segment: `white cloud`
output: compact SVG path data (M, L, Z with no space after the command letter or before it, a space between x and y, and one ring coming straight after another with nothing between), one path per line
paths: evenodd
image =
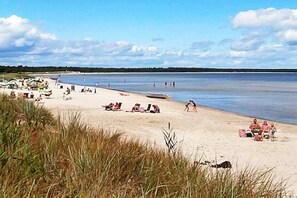
M297 9L282 9L268 8L266 9L252 10L241 12L238 13L234 18L232 22L234 27L237 28L251 28L268 27L277 29L290 28L297 28Z
M33 47L35 44L41 40L54 40L55 36L51 34L45 34L40 32L32 25L31 25L27 19L24 19L15 15L13 15L7 18L0 18L0 50L3 51L14 51L18 50L22 51L26 51Z

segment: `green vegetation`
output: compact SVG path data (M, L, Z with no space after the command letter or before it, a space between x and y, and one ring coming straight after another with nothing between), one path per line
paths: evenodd
M21 100L10 100L7 95L0 94L0 197L279 197L286 196L285 186L281 183L272 183L272 171L264 172L248 169L236 174L229 170L211 169L200 166L199 163L194 164L185 159L178 151L170 154L166 151L155 150L147 145L143 145L136 141L129 141L121 138L121 133L109 133L102 130L95 130L80 122L78 114L71 115L67 123L62 123L60 118L55 119L47 110L39 106L34 106L32 102Z
M1 73L0 76L0 81L4 80L3 79L5 80L9 80L14 78L19 79L28 78L30 77L29 74L25 73L21 73L21 72L19 73Z
M297 69L235 69L213 68L185 67L170 67L166 68L158 67L146 67L148 68L139 67L127 68L129 67L115 68L92 67L81 67L65 66L61 67L49 66L35 67L25 66L19 65L21 66L0 66L0 73L6 72L7 73L30 72L39 72L44 73L51 72L49 73L58 72L101 72L105 73L112 72L297 72Z

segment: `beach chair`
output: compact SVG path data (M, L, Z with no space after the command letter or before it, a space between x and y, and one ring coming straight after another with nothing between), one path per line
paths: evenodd
M52 92L50 90L49 92L42 94L46 97L45 98L49 99L52 94Z
M151 104L148 104L147 109L146 108L145 112L150 112Z

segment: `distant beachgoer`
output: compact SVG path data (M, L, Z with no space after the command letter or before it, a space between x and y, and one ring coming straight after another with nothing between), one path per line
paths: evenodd
M132 110L130 111L135 112L139 112L140 108L140 105L141 104L137 103L132 107Z
M190 101L186 103L188 104L185 105L185 107L184 111L187 111L188 113L189 109L189 105L192 103Z
M165 86L167 86L167 82L165 82Z
M10 98L16 98L16 95L14 91L11 91L10 94Z
M100 86L99 85L98 81L97 83L96 81L96 87Z
M274 123L271 123L270 130L271 140L274 141L275 139L275 133L277 132L277 128L275 127Z
M69 95L70 94L70 90L68 86L65 92L66 95Z
M152 104L153 110L149 111L152 113L160 113L160 109L159 106L154 104L153 106Z
M267 122L266 119L263 123L261 128L262 132L262 137L263 137L267 136L267 140L269 137L270 127Z
M175 82L173 82L173 87L175 87Z
M42 100L42 94L40 94L35 100L35 102L38 102Z
M191 103L192 103L193 107L193 111L196 112L197 112L197 106L193 100L188 101Z
M34 97L34 93L32 91L30 94L30 98L33 99Z
M261 127L257 120L258 119L254 119L252 123L249 127L250 128L252 133L253 133L254 136L256 132L257 133L260 135L261 135Z
M104 106L105 110L112 110L114 106L113 102L112 104L111 102L110 104L102 106L103 108Z

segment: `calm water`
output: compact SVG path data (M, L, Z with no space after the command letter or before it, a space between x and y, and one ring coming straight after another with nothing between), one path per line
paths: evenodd
M107 87L109 83L111 88L143 93L162 93L168 95L172 98L181 101L187 101L191 99L195 101L200 105L211 107L227 111L234 112L253 117L257 117L289 123L297 124L297 73L229 73L225 74L211 73L171 73L135 74L97 74L63 75L59 78L61 82L91 86L95 86L98 81L100 87ZM169 85L175 81L175 87ZM164 85L167 81L167 86Z

